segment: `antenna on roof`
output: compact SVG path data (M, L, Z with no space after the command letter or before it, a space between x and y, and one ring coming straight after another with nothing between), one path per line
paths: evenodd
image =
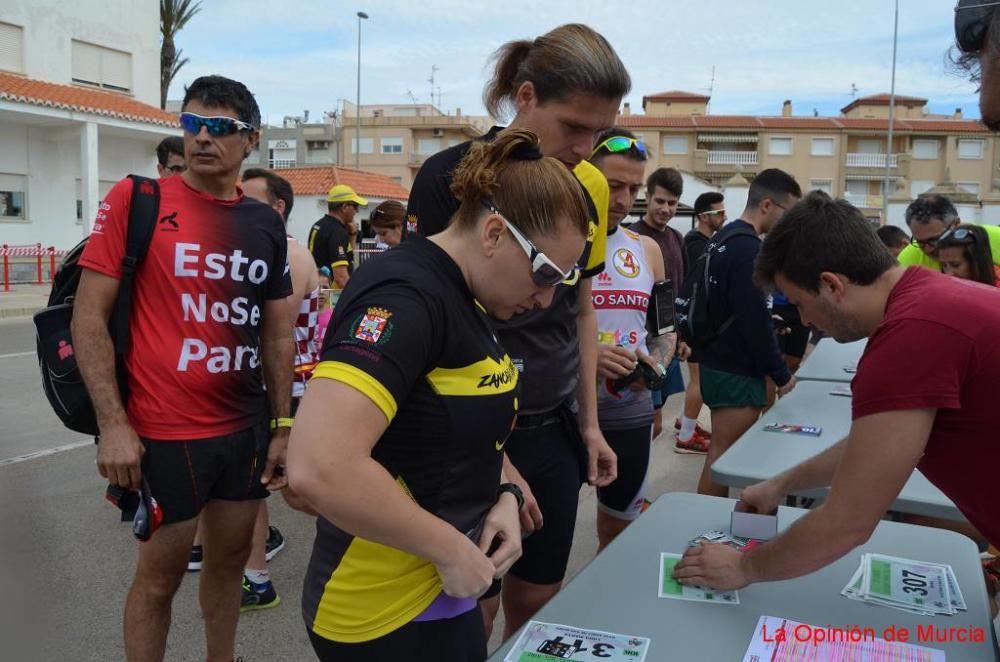
M431 73L430 77L427 82L430 83L430 103L433 104L434 103L435 81L435 75L439 68L436 64L432 64Z
M706 106L706 114L708 114L710 109L711 101L712 94L713 94L715 78L715 66L713 63L711 74L710 83L707 88L700 88L704 91L708 92L709 100Z
M859 90L859 89L855 83L851 83L851 88L850 95L853 99L854 98L856 97Z
M406 93L409 97L413 105L417 105L418 101L417 97L414 94L411 89L407 89Z

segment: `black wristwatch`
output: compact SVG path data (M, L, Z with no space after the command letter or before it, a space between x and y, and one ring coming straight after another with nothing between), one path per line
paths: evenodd
M525 499L522 491L516 484L508 482L500 485L497 491L497 498L504 493L511 493L516 499L519 511L524 507Z

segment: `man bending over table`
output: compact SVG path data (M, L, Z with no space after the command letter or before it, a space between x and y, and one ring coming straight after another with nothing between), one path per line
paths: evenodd
M1000 289L926 270L900 267L857 208L815 191L785 214L765 239L756 262L756 279L763 285L780 288L798 309L804 324L811 324L841 343L870 338L852 383L852 424L847 438L812 458L771 479L746 488L741 498L759 512L770 512L789 494L830 485L829 497L776 538L745 554L715 543L688 550L673 574L681 583L733 590L756 582L786 579L804 575L826 566L866 542L914 470L919 468L994 546L1000 545L1000 518L992 495L1000 449L995 438L996 385L1000 380L1000 345L995 334L1000 325Z

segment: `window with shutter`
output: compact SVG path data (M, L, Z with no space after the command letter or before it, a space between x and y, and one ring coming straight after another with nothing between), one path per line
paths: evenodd
M0 22L0 70L22 73L24 72L24 66L22 54L23 50L23 27Z

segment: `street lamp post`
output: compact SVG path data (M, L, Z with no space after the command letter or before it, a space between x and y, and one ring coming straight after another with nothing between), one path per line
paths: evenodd
M354 148L355 156L355 165L356 169L360 169L360 148L361 128L360 119L361 115L360 104L361 64L361 20L370 18L365 12L357 11L358 23L358 51L357 74L356 118L356 140Z
M898 35L899 1L895 0L894 19L891 84L890 89L889 111L885 175L883 183L882 217L881 221L882 225L888 224L889 198L891 187L891 160L893 153L893 129L895 110L895 92L896 62Z

